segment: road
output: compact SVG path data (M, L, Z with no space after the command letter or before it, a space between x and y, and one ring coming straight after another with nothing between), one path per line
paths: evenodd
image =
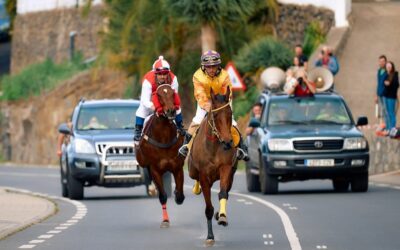
M216 238L215 249L349 249L353 250L400 249L399 229L400 223L399 209L400 205L400 187L371 185L368 193L334 193L330 181L311 181L280 184L280 194L271 196L249 193L245 190L245 176L239 172L235 177L234 185L229 198L227 210L229 226L225 228L218 226L214 223L214 233ZM54 216L0 241L0 249L17 249L33 240L43 240L33 249L175 249L203 249L206 235L206 220L204 214L205 207L202 196L197 197L190 193L191 180L186 178L186 199L183 205L177 206L172 199L167 202L172 227L160 230L161 208L157 199L145 197L145 187L114 189L91 187L85 189L85 199L78 205L58 199L52 199L57 203L58 211ZM61 196L58 169L28 167L0 167L0 185L19 188L50 195ZM46 232L62 229L50 238L46 238ZM213 205L218 209L217 194L213 193ZM72 218L76 219L69 225L63 225Z

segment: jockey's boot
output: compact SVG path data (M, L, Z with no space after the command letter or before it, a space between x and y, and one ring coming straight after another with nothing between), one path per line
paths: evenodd
M135 127L135 131L134 140L135 142L139 142L140 141L143 127L142 125L136 125Z
M237 150L237 159L240 160L249 161L248 151L248 147L247 146L244 142L241 136L240 139Z
M188 145L188 144L190 141L192 137L193 136L188 133L186 133L183 145L179 148L179 154L180 154L185 157L187 156L189 150Z
M179 133L184 136L186 135L186 131L184 129L183 123L181 120L180 122L176 122L177 129L178 133Z

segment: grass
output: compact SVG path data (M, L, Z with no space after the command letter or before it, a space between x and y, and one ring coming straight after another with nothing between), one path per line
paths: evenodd
M65 80L68 79L77 73L90 67L82 63L82 56L77 56L71 61L66 61L60 64L56 64L50 59L48 59L43 62L31 65L23 69L20 73L13 75L7 75L1 78L1 89L2 93L1 100L15 101L16 100L26 99L32 96L40 95L43 91L47 91L52 89Z

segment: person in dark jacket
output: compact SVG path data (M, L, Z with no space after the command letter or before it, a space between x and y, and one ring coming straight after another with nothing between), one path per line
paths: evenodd
M396 126L396 111L397 93L399 86L399 82L398 73L395 69L395 66L393 62L389 61L386 65L387 76L384 82L385 87L384 88L383 96L384 96L385 107L387 112L387 116L388 124L386 124L386 128L388 132L389 131Z

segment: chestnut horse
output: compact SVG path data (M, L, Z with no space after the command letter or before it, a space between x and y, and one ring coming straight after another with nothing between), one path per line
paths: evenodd
M140 166L148 168L151 176L158 190L159 200L162 206L162 210L163 220L160 227L169 227L169 217L167 211L166 205L168 197L163 185L163 174L168 171L172 173L174 177L176 185L175 192L175 201L178 205L182 204L185 198L183 191L184 175L183 167L184 163L184 158L178 154L178 150L183 143L184 136L178 133L176 125L173 121L175 117L176 113L174 105L174 91L169 84L162 84L157 88L156 92L163 109L163 114L159 115L155 113L148 121L143 131L143 135L136 150L137 160Z
M211 110L203 120L194 139L189 155L188 166L189 164L189 176L196 181L192 192L199 195L202 190L206 205L205 214L207 219L208 233L206 243L207 247L214 245L214 237L212 227L212 220L214 209L211 200L211 187L215 181L220 180L220 190L219 194L220 210L215 215L219 225L227 226L226 203L228 198L228 194L232 186L234 174L237 166L236 150L233 146L231 131L232 123L232 110L230 104L230 89L228 88L226 95L214 95L212 88L211 91Z

